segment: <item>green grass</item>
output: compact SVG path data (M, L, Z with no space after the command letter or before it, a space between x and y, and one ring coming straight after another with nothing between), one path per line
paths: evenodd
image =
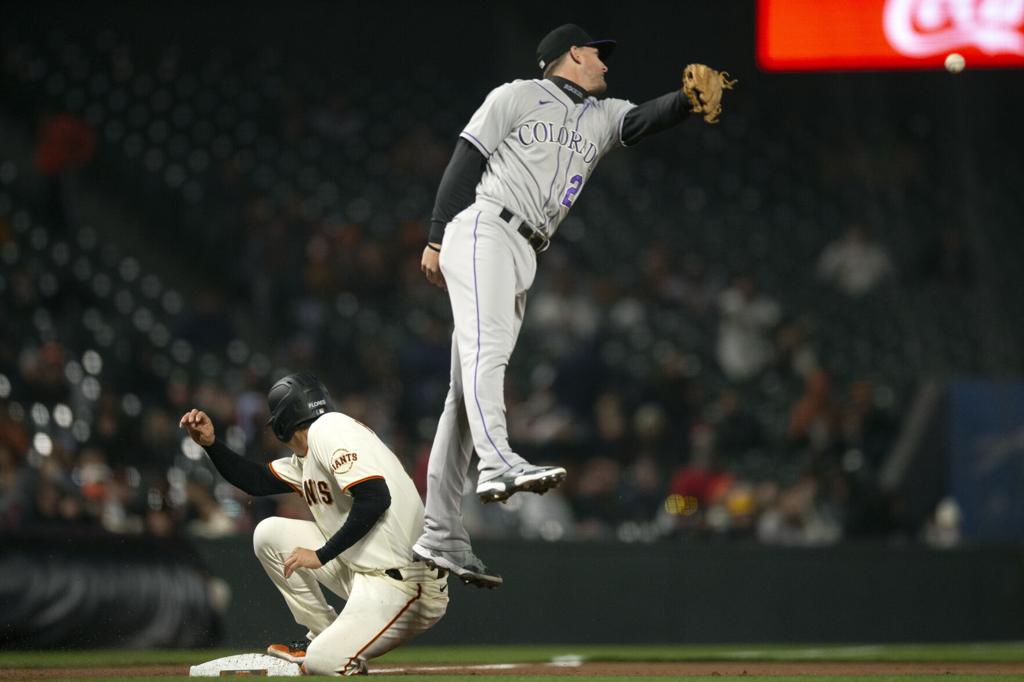
M371 666L381 668L415 665L521 663L545 663L558 656L575 655L586 661L619 662L726 661L731 662L784 661L823 662L1024 663L1024 642L1001 643L916 644L898 645L712 645L592 645L405 647L374 661ZM14 680L10 668L139 666L150 665L189 665L243 652L239 650L208 649L202 650L134 651L56 651L0 652L0 678ZM883 676L858 675L765 677L724 675L687 677L688 681L724 682L763 679L773 682L852 682L863 679L872 682L926 680L934 676L922 675ZM560 681L566 679L553 673L536 676L479 674L484 670L450 675L375 675L370 679L437 682L452 680L468 682ZM1006 682L1011 677L988 674L968 675L942 675L943 682ZM622 682L623 677L589 676L590 682ZM628 679L664 682L666 677L642 676ZM92 678L91 682L107 679L123 682L133 679L148 680L153 678ZM159 678L163 680L189 680L183 676Z

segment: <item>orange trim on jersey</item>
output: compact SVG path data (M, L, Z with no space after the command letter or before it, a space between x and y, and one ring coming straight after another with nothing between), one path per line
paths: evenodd
M342 492L346 492L351 487L369 480L378 479L384 480L384 477L380 475L373 475L358 480L348 484L342 490Z
M368 648L376 641L407 611L410 606L422 596L422 584L417 584L417 594L408 601L390 622L353 656L349 660L349 666L356 659L360 657L364 651Z
M295 493L302 495L302 492L299 487L293 484L285 479L277 473L273 466L273 462L268 462L267 465L273 475L277 478L291 487L292 487Z

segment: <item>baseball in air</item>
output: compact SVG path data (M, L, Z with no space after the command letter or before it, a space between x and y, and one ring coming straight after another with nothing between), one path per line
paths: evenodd
M965 67L965 59L960 53L950 53L945 59L944 65L946 70L951 73L954 74L960 73Z

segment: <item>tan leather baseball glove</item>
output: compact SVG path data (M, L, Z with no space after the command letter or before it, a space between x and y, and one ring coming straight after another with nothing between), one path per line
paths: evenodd
M703 113L705 122L712 124L717 123L722 110L721 101L723 89L733 89L736 79L730 80L727 72L720 72L702 64L690 64L684 68L682 83L682 90L691 102L691 111L695 113Z

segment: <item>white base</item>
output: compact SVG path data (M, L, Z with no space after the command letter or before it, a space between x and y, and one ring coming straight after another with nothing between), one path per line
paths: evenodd
M261 653L246 653L217 659L190 667L190 677L213 677L243 675L256 676L298 676L302 675L299 665Z

